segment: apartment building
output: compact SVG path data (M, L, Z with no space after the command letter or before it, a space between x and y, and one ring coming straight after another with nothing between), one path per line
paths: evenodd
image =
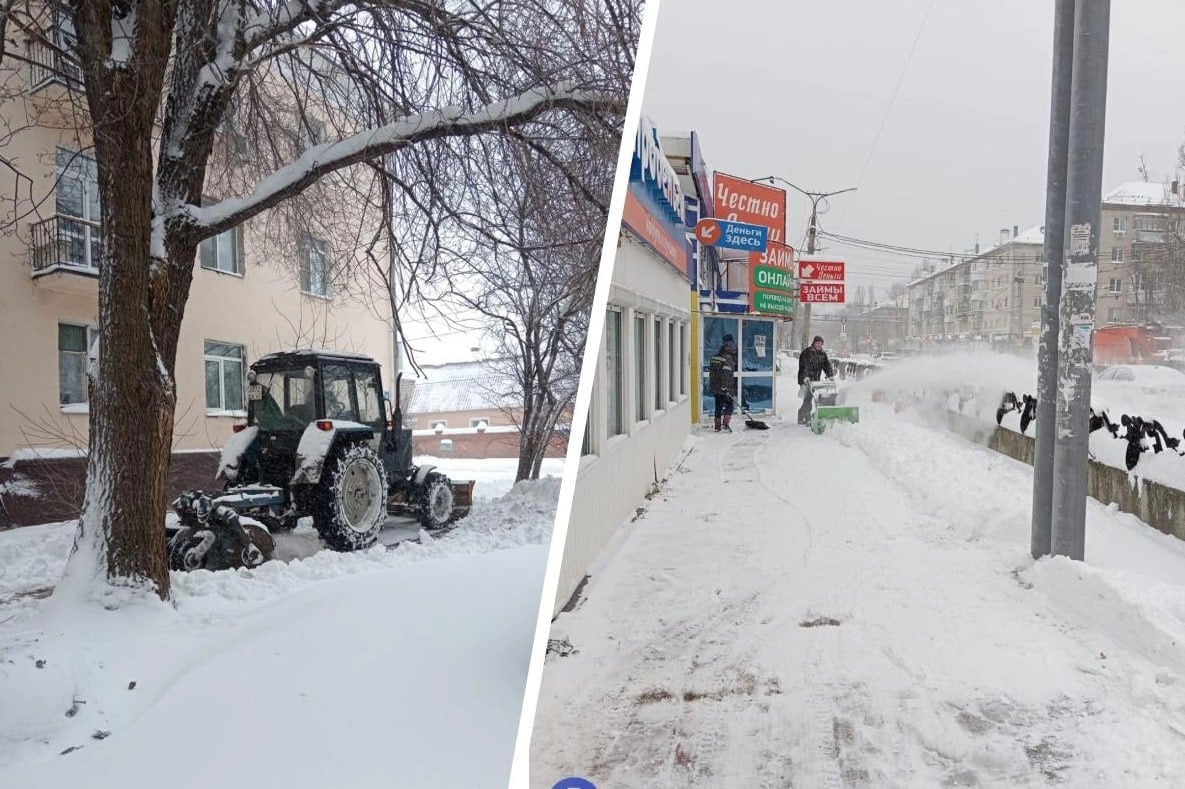
M1181 310L1180 299L1184 286L1181 264L1185 262L1182 244L1185 238L1185 184L1178 182L1166 184L1138 181L1125 183L1105 194L1101 206L1101 234L1096 325L1153 321Z
M7 168L0 173L0 457L53 454L87 445L87 359L96 337L98 313L97 281L102 261L101 213L96 164L88 154L89 138L77 69L34 37L24 40L26 63L1 72L0 124L6 161L18 165L20 176ZM394 352L385 292L372 297L367 284L338 270L339 260L351 253L351 239L317 235L311 229L289 238L271 211L242 226L203 243L194 263L194 278L181 334L177 360L176 450L195 451L219 448L245 413L245 372L252 360L278 349L314 346L368 353L389 369ZM47 15L46 37L67 46L72 39L67 20ZM298 146L307 123L293 113L292 142ZM334 212L349 211L348 195L334 202Z
M907 285L908 338L916 344L936 346L948 344L985 344L1023 347L1031 344L1038 335L1044 236L1043 228L1035 227L1023 231L1015 225L1011 230L1003 229L995 246L925 274Z

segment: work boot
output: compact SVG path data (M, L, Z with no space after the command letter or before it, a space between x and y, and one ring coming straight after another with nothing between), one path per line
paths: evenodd
M714 432L721 432L721 417L718 416L714 418Z
M723 430L730 433L732 432L730 425L731 415L726 415L723 419Z

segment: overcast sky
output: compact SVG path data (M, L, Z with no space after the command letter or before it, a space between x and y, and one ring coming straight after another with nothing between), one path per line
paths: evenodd
M959 252L998 241L1000 228L1043 225L1052 51L1053 0L936 0L922 29L929 0L662 0L643 110L664 132L697 130L710 168L754 179L775 173L810 191L830 191L858 185L858 192L836 197L820 226L845 235L906 246ZM1104 190L1138 178L1138 156L1144 154L1152 181L1175 172L1177 147L1185 140L1185 6L1181 0L1117 0L1112 5L1111 48ZM832 245L849 263L849 289L861 282L881 288L911 272L914 261ZM803 239L810 204L791 192L790 243ZM908 70L904 68L919 28L922 32ZM890 111L890 100L904 70L904 79ZM873 144L887 110L889 114L878 144Z

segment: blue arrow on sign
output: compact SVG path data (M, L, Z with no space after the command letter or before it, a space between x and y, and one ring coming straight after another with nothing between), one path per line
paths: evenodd
M757 253L764 253L767 247L768 233L768 228L758 225L718 219L720 231L719 239L715 244L718 248L739 250Z

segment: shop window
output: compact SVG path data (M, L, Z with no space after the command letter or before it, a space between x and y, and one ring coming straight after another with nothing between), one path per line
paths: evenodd
M606 348L606 404L607 434L609 437L624 434L624 384L623 377L624 369L623 362L622 313L616 309L610 309L607 313L605 326Z
M663 339L663 323L662 318L656 316L654 320L653 349L654 393L654 407L657 412L665 407L664 392L664 378L662 374L662 367L664 356L662 347Z
M668 399L673 402L677 399L679 393L678 376L680 370L678 354L678 339L677 335L678 327L675 321L670 321L667 328L668 354Z
M681 395L686 395L689 380L688 369L689 359L688 326L682 323L680 326L680 380L679 391Z
M642 315L636 315L634 321L634 361L635 379L634 383L635 407L635 421L642 421L648 418L646 391L647 354L646 349L646 318Z

